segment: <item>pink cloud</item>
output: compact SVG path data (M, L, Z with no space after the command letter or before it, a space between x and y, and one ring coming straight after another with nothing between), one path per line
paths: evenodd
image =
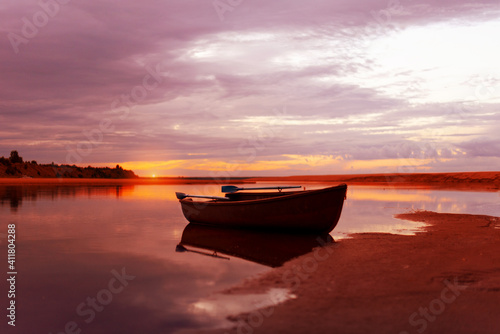
M299 1L244 1L223 13L223 21L212 2L185 1L101 1L97 2L46 0L47 7L27 1L3 1L0 13L0 49L1 153L16 149L33 159L64 162L68 146L73 148L86 139L84 133L98 128L102 119L111 119L115 131L104 134L103 139L82 162L95 162L189 158L186 153L208 153L212 158L237 157L237 148L251 136L253 126L262 127L266 124L232 123L245 117L273 115L273 110L286 107L289 122L282 133L260 153L269 159L285 154L350 154L361 159L390 158L407 153L403 147L417 146L410 137L420 129L418 124L404 129L410 134L404 136L396 131L406 119L418 116L438 117L448 113L438 104L410 107L405 97L383 93L379 87L368 87L362 77L379 66L367 51L372 40L400 30L452 20L474 23L498 18L499 6L497 1L431 1L414 3L408 0L394 1L317 1L310 3ZM474 156L483 154L465 137L460 140L450 140L441 146L448 148L462 148ZM145 90L144 83L155 84L145 78L156 65L161 67L162 82L153 89ZM345 120L338 124L300 124L307 118ZM479 126L492 116L467 114L467 120L474 126ZM399 74L409 78L400 85L405 86L419 75L410 70ZM381 114L353 125L350 118ZM445 121L428 127L438 129L448 126ZM498 139L497 133L487 133L492 143ZM27 36L31 23L37 32Z

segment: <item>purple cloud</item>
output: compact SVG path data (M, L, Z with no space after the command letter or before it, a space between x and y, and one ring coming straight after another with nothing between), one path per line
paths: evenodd
M0 97L1 105L0 156L15 148L27 157L47 162L65 162L69 151L88 141L88 133L101 132L102 138L81 161L85 163L185 159L199 156L220 161L239 160L238 147L250 141L259 129L279 129L259 152L259 159L274 161L290 154L339 155L364 160L408 157L425 147L431 146L443 156L454 158L452 152L460 150L473 157L497 157L494 144L497 134L487 123L498 118L498 81L495 76L472 86L468 69L481 81L485 75L472 58L465 58L460 70L444 69L436 59L446 56L429 52L430 44L420 46L421 54L412 58L428 62L417 66L403 58L405 46L395 49L400 34L413 32L419 41L452 27L479 27L470 34L480 34L482 25L495 28L500 8L497 1L431 1L415 3L407 0L391 1L286 1L218 2L222 7L214 7L215 2L181 1L101 1L97 2L52 0L39 1L3 1L0 7ZM490 140L487 148L479 149L475 144L481 134ZM452 87L438 86L439 79L454 83ZM472 96L472 104L463 104L464 93ZM492 47L482 54L495 54L499 49ZM105 132L102 128L103 122L109 126Z

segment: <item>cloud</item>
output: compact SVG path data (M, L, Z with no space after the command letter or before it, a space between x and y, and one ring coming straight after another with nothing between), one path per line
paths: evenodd
M469 157L498 157L500 150L500 143L499 139L487 138L480 138L475 140L464 142L459 145L466 152Z
M108 120L113 127L82 161L86 163L171 159L192 159L192 154L202 154L208 159L231 161L241 158L241 147L258 144L260 135L276 128L271 139L266 134L257 153L262 160L274 161L286 154L339 156L370 160L434 154L426 146L445 156L462 149L472 156L496 156L492 142L482 149L474 143L480 135L496 139L487 123L498 119L498 78L490 70L499 51L483 31L497 31L500 8L497 1L430 1L415 3L408 1L298 1L245 1L220 15L211 2L201 3L193 0L173 1L110 1L88 2L74 1L48 9L35 1L2 1L0 16L0 63L1 153L17 149L25 156L42 161L65 161L68 152L88 140L85 132L98 131L100 122ZM446 36L460 27L462 43L480 50L480 59L448 50L459 44ZM26 25L35 24L36 33L26 37ZM13 46L13 34L24 41ZM54 6L57 0L46 0Z

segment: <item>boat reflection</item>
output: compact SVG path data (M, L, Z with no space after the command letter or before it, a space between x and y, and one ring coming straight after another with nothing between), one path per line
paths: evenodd
M187 251L220 258L228 258L217 254L219 253L240 258L268 266L273 267L278 267L287 261L304 254L311 252L314 248L334 243L333 239L328 233L316 234L298 234L239 229L233 229L189 223L184 229L180 243L176 247L176 252L185 252ZM190 249L190 247L207 250L208 252Z
M24 200L29 201L34 201L42 199L49 199L53 201L57 199L65 197L98 196L106 196L113 195L117 198L122 197L124 190L133 189L134 185L115 185L111 186L105 185L59 185L0 185L0 207L7 203L13 212L16 212L22 204Z

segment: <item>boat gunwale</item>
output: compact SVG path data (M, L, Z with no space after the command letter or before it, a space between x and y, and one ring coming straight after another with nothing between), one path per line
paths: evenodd
M347 184L343 183L338 185L319 189L306 190L302 191L297 191L289 192L292 194L286 195L282 195L273 197L248 200L242 200L238 201L236 200L224 201L220 200L206 201L195 201L189 198L179 200L182 204L186 204L201 205L199 204L214 206L224 206L245 205L265 203L284 201L288 200L292 198L308 196L313 195L330 192L334 190L343 190L347 191ZM249 192L245 193L248 194Z

